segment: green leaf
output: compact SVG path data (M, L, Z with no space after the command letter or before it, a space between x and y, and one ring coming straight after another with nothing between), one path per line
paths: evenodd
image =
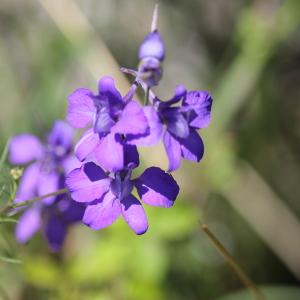
M3 223L18 223L18 220L11 218L0 218L0 224Z
M265 286L259 288L265 297L265 300L281 300L285 299L292 300L296 300L300 299L300 288L296 287L286 286ZM224 297L218 298L218 300L251 300L256 299L253 297L253 293L247 290L243 290L243 291L233 293Z
M21 264L22 262L22 261L17 259L3 256L0 256L0 261L6 262L6 263Z

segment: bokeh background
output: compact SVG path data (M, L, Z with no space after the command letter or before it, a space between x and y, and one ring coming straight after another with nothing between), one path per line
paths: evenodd
M201 132L206 148L204 159L198 164L186 162L174 175L181 187L180 196L172 209L146 207L150 224L149 232L142 236L134 236L122 219L106 230L94 232L82 225L73 226L61 255L50 253L41 235L37 235L26 245L17 245L14 239L14 224L0 224L0 254L21 260L22 264L0 261L0 299L35 299L148 300L167 300L254 299L247 293L230 296L233 292L245 288L227 266L202 231L200 224L205 222L228 249L256 284L269 287L263 289L270 299L299 299L300 257L300 154L300 29L300 2L296 0L214 0L160 1L159 29L164 38L167 53L164 65L164 77L156 92L163 98L170 98L176 84L182 83L189 89L206 89L212 93L214 100L211 126ZM148 32L155 1L112 0L0 0L0 150L10 136L23 132L30 132L42 136L50 129L54 120L65 116L67 95L76 88L83 86L96 90L97 79L104 75L114 75L121 91L125 92L129 81L119 72L118 65L133 68L137 66L137 51L139 43ZM160 144L150 149L142 149L143 166L154 164L165 168L168 162Z

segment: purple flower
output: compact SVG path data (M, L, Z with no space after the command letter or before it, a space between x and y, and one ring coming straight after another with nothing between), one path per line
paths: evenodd
M144 210L140 202L132 193L134 186L140 198L145 203L154 206L168 207L172 206L179 192L179 188L173 177L157 167L152 167L145 170L142 175L135 179L131 179L131 175L134 168L138 167L139 161L138 154L135 146L126 145L124 155L125 167L121 170L107 174L97 165L93 162L84 163L81 168L75 169L67 176L66 183L73 199L78 202L87 203L87 207L83 217L83 222L94 230L101 229L111 225L121 214L129 226L136 234L142 234L146 232L148 228L147 218Z
M24 211L20 218L15 231L17 241L22 244L27 242L36 232L43 228L43 232L48 244L52 251L59 251L61 248L65 239L68 227L73 223L81 220L84 212L85 206L72 200L69 195L61 195L56 197L54 202L50 205L46 205L40 202L37 203Z
M21 202L37 196L42 196L49 193L55 192L59 189L64 188L65 174L77 167L81 163L71 154L72 146L73 130L69 125L62 121L56 121L52 130L48 136L47 142L44 146L37 137L29 134L22 134L14 137L10 143L9 154L9 159L11 163L21 165L30 163L26 168L21 178L17 193L14 202ZM38 229L44 228L50 247L54 250L58 250L62 244L66 231L67 226L71 223L80 220L83 212L84 206L72 201L69 195L47 197L26 210L21 217L16 229L16 238L21 243L26 243Z
M212 99L209 93L205 91L193 91L187 92L183 86L177 86L173 98L167 101L162 101L154 96L152 100L154 105L144 107L144 112L148 120L149 126L149 130L148 135L140 136L137 142L137 136L133 136L136 144L143 145L151 145L155 144L163 137L164 144L169 160L169 171L175 170L180 166L181 158L199 162L203 156L204 150L204 146L201 138L196 130L206 127L209 123L212 103ZM164 124L167 130L164 133ZM131 135L128 138L130 144Z
M88 157L96 159L100 166L107 170L112 171L122 170L124 163L123 159L124 145L124 140L128 134L135 135L140 135L145 133L148 128L147 120L140 105L132 99L136 87L135 83L124 98L123 98L115 87L114 80L110 77L103 77L98 84L99 90L98 95L94 95L90 90L83 88L75 90L69 97L69 102L67 118L70 124L76 128L83 128L92 123L92 128L86 132L77 144L75 148L75 155L82 161Z

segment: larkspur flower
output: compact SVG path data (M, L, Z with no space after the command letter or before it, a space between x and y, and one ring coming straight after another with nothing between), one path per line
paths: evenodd
M83 128L92 122L92 128L87 131L76 145L75 150L76 156L82 161L88 157L92 156L105 169L111 171L121 170L124 165L123 157L124 147L124 140L127 134L135 135L144 134L148 129L148 123L141 106L136 101L132 100L137 85L134 83L129 92L123 98L117 89L115 88L114 81L111 77L103 77L98 83L99 91L96 96L89 90L84 88L80 88L74 91L68 98L69 102L67 118L70 124L76 128Z
M29 134L22 134L12 138L9 149L9 159L12 164L23 165L30 163L25 169L18 188L16 195L15 203L21 202L37 196L42 196L49 193L56 192L57 190L65 187L65 174L77 167L80 163L72 154L72 147L73 129L66 123L62 121L56 121L51 132L48 136L46 144L44 146L37 137ZM68 226L72 223L80 220L84 210L84 205L74 202L67 193L63 195L50 196L26 209L19 221L16 228L16 239L21 243L27 242L39 229L43 229L50 247L54 250L59 250L63 242Z
M136 144L143 145L155 145L162 137L169 160L169 166L168 171L174 171L180 166L181 158L193 161L199 162L203 156L204 150L204 145L202 140L196 130L206 127L210 121L212 98L208 92L204 91L191 91L187 92L183 86L180 85L176 87L173 98L167 101L162 101L152 94L152 104L143 108L149 124L149 131L146 135L142 136L137 140L138 136L133 136ZM128 142L130 143L131 136L128 136ZM164 132L164 125L166 129Z
M83 222L91 228L95 230L104 228L114 223L114 222L121 214L129 226L136 234L142 234L146 232L148 228L148 221L143 207L140 202L132 193L134 186L139 196L144 203L154 206L168 207L172 206L179 192L179 188L173 177L157 167L151 167L145 170L142 175L135 179L131 179L132 170L137 167L139 163L139 158L136 146L126 145L124 148L124 168L116 172L105 173L102 168L93 162L86 162L81 167L76 169L69 173L66 180L66 184L74 200L87 205L83 218Z

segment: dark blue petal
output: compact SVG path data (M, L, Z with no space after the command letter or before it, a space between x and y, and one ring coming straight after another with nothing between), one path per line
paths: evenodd
M59 217L55 215L50 215L45 228L45 233L48 243L50 247L53 251L59 251L61 248L63 244L66 234L66 225L62 218Z
M152 167L145 170L143 174L135 181L135 185L137 189L138 193L140 197L145 203L150 205L155 206L169 207L173 205L176 198L179 192L179 187L176 182L171 175L156 167Z
M180 139L179 141L181 145L181 147L182 157L188 160L199 162L203 156L204 152L204 145L202 140L198 133L194 130L190 130L190 135L185 139Z

